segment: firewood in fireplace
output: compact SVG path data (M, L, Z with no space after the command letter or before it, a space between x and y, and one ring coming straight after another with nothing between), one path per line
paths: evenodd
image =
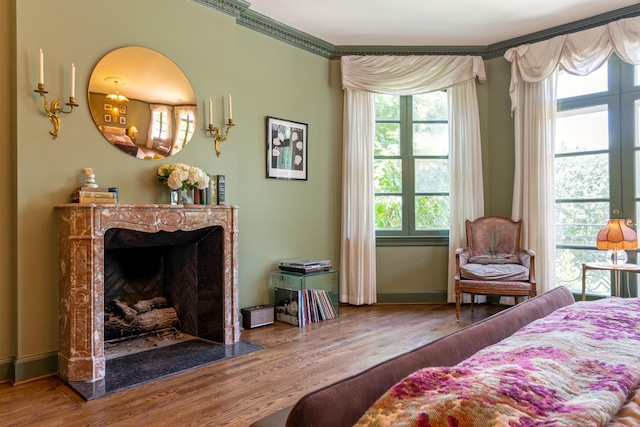
M124 318L117 315L111 315L107 321L105 321L104 330L105 339L110 340L133 336L155 331L171 328L178 324L178 318L176 310L171 307L167 308L155 309L137 316L132 321L128 321Z
M131 322L137 316L138 312L132 308L125 303L117 299L112 301L109 305L113 312L123 317L127 322Z
M139 314L147 312L157 308L164 308L168 307L168 302L166 298L162 297L156 297L149 300L141 300L136 303L132 306L135 311Z

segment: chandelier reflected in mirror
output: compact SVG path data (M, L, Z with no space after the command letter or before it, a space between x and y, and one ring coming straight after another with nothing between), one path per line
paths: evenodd
M127 97L119 93L118 86L119 84L123 86L127 84L124 80L118 77L108 77L104 80L108 82L113 82L115 87L115 92L107 94L106 97L108 100L112 101L117 104L121 104L130 101Z

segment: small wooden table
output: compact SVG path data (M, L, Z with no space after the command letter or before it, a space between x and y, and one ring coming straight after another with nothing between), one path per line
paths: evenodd
M627 263L627 264L614 265L606 262L589 262L582 264L582 300L586 300L586 270L606 270L615 272L615 292L614 296L620 296L620 272L633 273L640 273L640 265Z

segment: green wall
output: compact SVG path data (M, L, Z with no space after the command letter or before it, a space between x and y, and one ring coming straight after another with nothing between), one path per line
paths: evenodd
M84 167L93 167L99 186L119 186L121 203L159 203L167 191L155 178L156 168L167 161L135 159L108 145L95 127L87 103L86 90L91 70L103 55L120 46L137 45L155 49L173 60L187 74L196 94L202 124L206 101L233 94L235 126L217 158L211 141L200 128L185 150L168 160L200 167L208 172L227 175L227 203L239 206L239 306L244 307L268 302L268 277L278 260L296 257L329 257L339 269L341 184L342 96L339 61L326 59L241 26L232 17L188 0L175 0L157 5L157 0L94 2L67 0L61 3L42 0L0 0L0 61L11 66L0 68L0 85L10 102L0 103L0 112L10 126L1 126L0 174L5 190L5 203L0 204L0 381L8 379L18 382L56 371L58 294L57 221L54 206L68 201L71 191L80 184ZM507 87L510 68L504 59L487 60L488 82L477 87L480 104L487 213L509 214L511 200L513 122L509 114ZM447 247L386 247L378 249L378 285L381 301L443 301L446 294ZM266 116L298 121L309 124L309 179L304 182L266 179ZM80 105L71 115L63 115L59 139L50 138L51 124L42 111L42 99L33 91L37 82L37 52L41 47L45 54L45 85L51 99L67 100L69 64L76 65L76 100ZM100 29L101 22L118 22L117 26Z

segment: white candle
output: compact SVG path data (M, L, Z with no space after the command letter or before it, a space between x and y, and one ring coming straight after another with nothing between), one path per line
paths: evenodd
M232 120L232 99L230 94L228 95L229 113L229 120Z
M212 105L212 101L210 97L209 102L209 124L213 124L213 118Z
M73 98L75 97L75 66L72 62L71 72L70 89L70 97Z
M43 56L43 52L40 48L38 62L39 67L38 84L43 85L44 83L44 75Z

